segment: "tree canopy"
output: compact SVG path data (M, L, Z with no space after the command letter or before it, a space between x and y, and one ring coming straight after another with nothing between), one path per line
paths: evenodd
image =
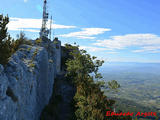
M12 53L11 48L11 38L8 34L7 31L7 27L5 26L9 23L9 19L8 16L4 17L2 16L4 15L0 15L0 64L4 64L3 65L7 63L8 61L8 59L11 55L11 51Z
M3 15L0 15L0 64L5 65L8 63L9 58L14 52L18 50L19 46L22 44L32 44L28 41L27 40L24 33L22 32L20 32L20 35L18 35L16 40L12 39L8 33L7 30L7 25L9 22L9 17L7 16L4 17Z
M106 117L106 111L113 111L112 108L112 107L115 102L114 100L111 100L107 98L101 90L100 88L101 84L97 83L94 82L94 78L98 79L102 78L101 74L98 71L99 68L104 62L105 61L97 60L95 56L92 57L92 56L88 54L85 50L79 50L79 46L72 46L68 44L65 45L65 46L70 52L68 58L69 58L66 62L66 64L67 68L66 68L68 80L73 82L77 90L75 95L74 98L75 113L74 118L76 120L113 120L122 119L117 117ZM111 87L115 87L117 85L116 83ZM112 81L111 84L109 85L112 85ZM130 118L127 119L130 120ZM95 75L90 75L93 74Z

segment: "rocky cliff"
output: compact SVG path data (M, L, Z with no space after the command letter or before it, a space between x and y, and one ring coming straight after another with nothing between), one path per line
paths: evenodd
M60 74L61 70L61 45L60 41L56 40L56 42L47 41L40 45L35 45L37 44L33 42L34 45L22 45L16 53L12 55L7 66L3 67L4 66L0 65L0 120L39 120L40 115L45 105L48 104L50 98L52 94L53 86L56 75Z

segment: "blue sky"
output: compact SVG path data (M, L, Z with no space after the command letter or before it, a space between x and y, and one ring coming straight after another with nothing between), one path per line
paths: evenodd
M159 8L160 4L160 0L48 0L48 9L49 13L53 16L54 22L52 26L54 31L54 36L58 36L62 43L62 44L69 43L73 43L75 42L82 47L81 48L85 49L91 54L96 56L100 59L103 59L107 62L117 61L124 62L160 62L160 10ZM39 30L41 26L41 21L43 0L0 0L0 14L8 14L10 18L10 22L8 26L9 32L13 38L21 31L25 31L27 37L34 39L39 36Z

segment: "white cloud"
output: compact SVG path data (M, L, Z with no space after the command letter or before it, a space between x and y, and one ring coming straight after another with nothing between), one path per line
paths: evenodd
M108 52L105 53L109 54L115 54L119 53L115 51L112 51Z
M9 21L8 28L9 30L20 31L20 30L32 32L39 32L40 27L41 29L42 19L38 19L26 18L10 18L10 23ZM56 24L52 24L52 29L65 29L76 28L76 26L69 26ZM49 25L48 23L48 27L49 29Z
M102 40L97 40L97 42L93 44L95 45L108 48L109 49L113 50L124 49L128 47L139 47L139 49L137 50L132 51L135 52L146 52L144 51L151 52L156 52L154 51L160 49L160 36L153 34L126 34L128 35L118 36L113 36L108 39Z
M23 29L19 31L23 31L34 32L40 32L40 30L28 29Z
M138 52L143 52L156 53L160 53L160 46L159 46L153 45L155 46L149 46L141 47L141 49L135 50L131 52L133 52L140 53Z
M24 2L27 2L29 0L24 0Z
M68 34L60 35L58 36L64 37L68 37L66 38L70 37L74 37L80 39L95 39L95 37L93 36L97 35L102 34L107 31L111 31L111 29L105 28L83 28L82 31L76 32L72 32Z
M76 26L69 26L56 24L52 24L52 29L67 29L76 28ZM48 27L49 27L49 26L48 25Z
M105 48L103 48L91 46L80 46L80 49L88 50L90 52L96 52L108 50Z

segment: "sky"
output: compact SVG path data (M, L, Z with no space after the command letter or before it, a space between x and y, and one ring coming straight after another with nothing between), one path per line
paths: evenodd
M52 35L59 38L63 44L68 43L72 44L75 42L79 45L81 49L87 50L90 54L95 56L108 62L136 62L155 63L160 62L160 10L159 8L160 4L160 0L48 0L48 11L50 16L51 14L53 18L52 31ZM23 30L28 38L33 39L39 37L39 32L41 27L43 6L43 0L0 0L0 14L6 15L8 14L10 21L8 25L8 31L14 39L19 32Z

